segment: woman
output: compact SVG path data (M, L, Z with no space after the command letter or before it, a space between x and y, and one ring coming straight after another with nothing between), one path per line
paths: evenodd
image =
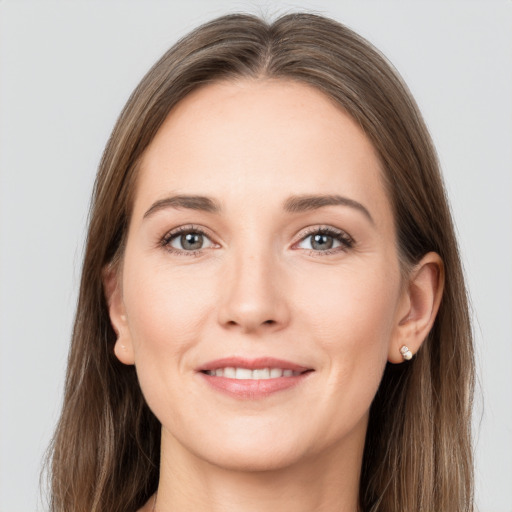
M167 52L142 81L126 105L104 153L96 182L62 415L53 444L52 475L52 511L286 510L361 511L473 510L470 411L473 382L472 342L465 288L451 219L432 143L414 101L390 65L369 43L334 21L310 14L291 14L270 23L243 14L222 17L197 29Z

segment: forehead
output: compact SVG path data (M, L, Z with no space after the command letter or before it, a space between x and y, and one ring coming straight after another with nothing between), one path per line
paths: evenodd
M381 165L373 146L354 120L323 93L310 86L290 81L262 79L249 79L233 82L221 82L204 86L190 94L171 111L145 153L141 163L136 195L135 210L171 193L190 193L215 197L227 204L243 199L248 206L254 201L276 202L291 195L312 194L340 194L370 205L373 209L381 207L389 209L381 175Z

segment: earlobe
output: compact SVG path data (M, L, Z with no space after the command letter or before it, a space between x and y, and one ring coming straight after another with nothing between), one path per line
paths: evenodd
M419 349L421 345L427 337L434 323L442 297L444 286L444 268L442 260L437 253L431 252L424 256L411 272L404 290L396 321L394 336L391 342L388 357L388 361L392 363L400 363L411 358Z
M122 342L119 337L118 338L114 346L114 352L119 361L126 365L132 365L135 363L134 356L131 344L127 345Z
M114 348L114 352L119 361L127 365L134 365L134 353L130 333L127 322L120 284L120 273L109 265L104 268L102 277L105 296L107 303L111 324L117 338Z

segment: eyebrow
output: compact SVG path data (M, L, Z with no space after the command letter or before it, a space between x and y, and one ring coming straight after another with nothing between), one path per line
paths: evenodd
M175 208L177 209L182 208L194 210L203 211L210 213L219 213L221 210L219 203L212 199L204 196L188 195L175 195L177 196L172 196L156 201L144 214L143 218L146 218L160 210L168 208Z
M372 224L376 224L368 209L360 203L352 199L337 195L301 195L299 196L293 196L287 199L284 204L285 211L292 213L298 213L317 209L328 206L345 206L353 208L363 213Z
M328 206L345 206L353 208L363 213L373 225L375 222L367 208L360 203L352 199L337 195L299 195L289 197L284 203L284 211L291 213L299 213L319 209ZM206 196L192 195L175 195L156 201L145 213L143 217L144 219L161 210L169 208L173 208L177 209L182 208L217 214L221 212L221 205L215 200Z

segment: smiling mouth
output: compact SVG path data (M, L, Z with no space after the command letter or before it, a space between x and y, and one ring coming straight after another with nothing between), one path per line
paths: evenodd
M202 376L205 382L213 389L237 399L248 400L256 400L263 399L276 393L295 388L301 383L309 380L308 376L313 373L314 369L302 366L289 361L266 357L254 359L249 359L237 357L229 357L210 362L198 369L198 373Z
M202 370L207 375L218 377L222 377L240 380L265 380L284 377L292 377L301 375L301 374L312 370L296 371L290 369L276 368L268 368L270 367L253 369L241 367L225 367L211 370Z

